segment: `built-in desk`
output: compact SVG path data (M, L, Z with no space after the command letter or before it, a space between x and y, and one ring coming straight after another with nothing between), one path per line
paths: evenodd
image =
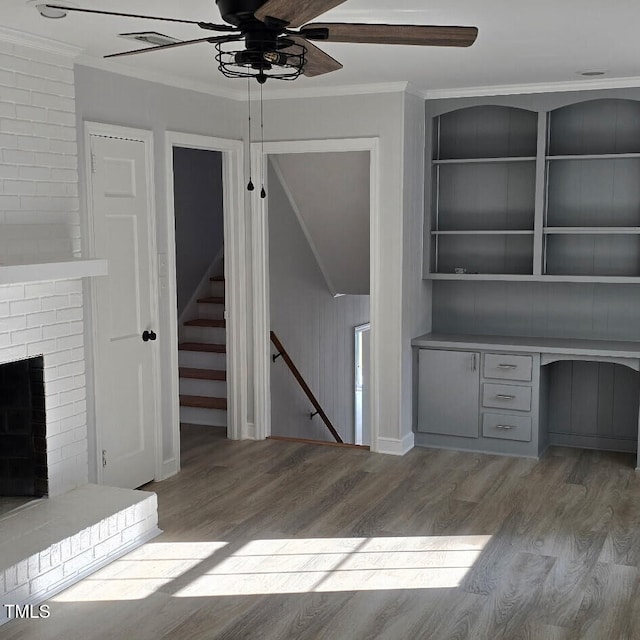
M411 341L415 351L416 444L421 445L535 457L539 457L550 444L637 452L640 385L640 342L474 335L426 334Z

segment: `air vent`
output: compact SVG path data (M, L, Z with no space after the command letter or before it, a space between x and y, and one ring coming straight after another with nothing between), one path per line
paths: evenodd
M125 33L119 34L119 37L134 40L155 46L171 44L181 42L181 40L156 32L134 32L130 33Z

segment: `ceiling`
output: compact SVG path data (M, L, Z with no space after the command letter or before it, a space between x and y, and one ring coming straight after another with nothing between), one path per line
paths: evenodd
M318 78L300 78L292 84L271 80L265 90L331 89L383 83L410 82L416 89L437 95L476 93L484 88L508 85L594 83L578 73L595 70L607 72L596 81L598 86L640 86L640 40L637 36L637 26L640 22L640 2L633 0L541 0L534 2L516 0L348 0L322 16L322 21L399 23L477 26L480 32L476 43L468 49L357 44L321 43L321 47L344 64L344 69ZM183 40L208 35L195 26L73 13L61 20L44 19L26 0L2 0L2 26L81 47L85 56L97 59L109 53L135 48L137 44L117 37L122 32L154 30ZM110 62L113 69L141 75L161 76L206 86L215 91L240 92L246 87L242 80L225 79L217 70L212 45L205 43L179 49L145 54ZM218 22L222 21L213 0L73 0L79 7Z

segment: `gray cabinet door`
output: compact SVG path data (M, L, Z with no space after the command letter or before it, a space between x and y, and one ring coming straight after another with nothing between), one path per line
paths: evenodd
M429 433L478 438L479 434L479 353L473 352L420 349L418 355L418 431Z

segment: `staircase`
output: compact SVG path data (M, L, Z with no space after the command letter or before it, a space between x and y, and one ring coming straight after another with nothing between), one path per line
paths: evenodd
M210 295L202 298L198 299L198 317L185 322L180 332L181 340L179 347L180 423L214 426L227 426L226 355L226 332L224 316L225 290L224 276L215 276L210 279Z

